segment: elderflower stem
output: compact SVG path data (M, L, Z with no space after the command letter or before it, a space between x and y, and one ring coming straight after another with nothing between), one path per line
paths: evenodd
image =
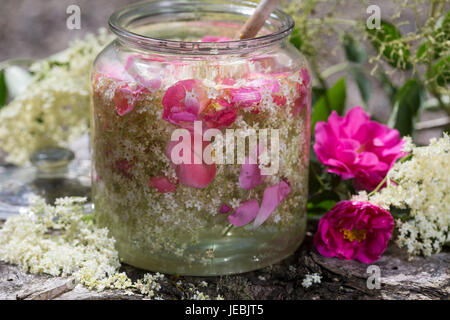
M329 77L334 74L344 70L349 66L349 63L347 62L342 62L344 63L337 64L332 66L325 70L321 73L321 77L325 79Z
M386 175L382 181L378 184L376 188L367 195L368 197L369 198L379 191L382 186L388 181L388 176Z
M386 175L382 181L378 184L376 188L367 195L368 197L369 198L379 191L382 186L383 186L387 181L389 185L391 181L392 180L388 178L388 174L386 174ZM409 159L411 155L409 154L405 156L401 158L400 158L399 162L402 163ZM397 180L396 182L395 180L394 182L398 184Z
M229 231L235 226L231 224L229 224L224 230L222 233L222 236L226 236Z

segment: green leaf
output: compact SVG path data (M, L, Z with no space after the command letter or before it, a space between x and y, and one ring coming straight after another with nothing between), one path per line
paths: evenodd
M302 51L301 48L302 50L303 41L301 37L300 30L297 28L295 28L292 33L290 39L289 39L292 45L293 44L298 50Z
M336 201L332 200L325 200L317 204L310 202L307 203L307 210L308 214L320 215L325 213L329 211L336 205Z
M397 93L394 104L394 108L388 123L392 127L398 130L402 136L414 134L414 125L417 114L423 104L425 93L423 86L417 80L408 80Z
M419 46L416 53L416 57L418 58L420 62L425 62L426 58L426 53L429 49L429 43L430 42L426 41Z
M309 200L311 202L315 204L318 204L324 201L329 200L334 200L335 202L340 201L340 199L339 195L335 192L331 190L325 190L312 196Z
M446 56L448 57L445 57L440 60L427 71L427 76L429 80L434 81L437 85L445 88L449 83L450 85L450 56Z
M343 38L342 42L347 60L357 63L364 63L367 59L367 54L365 48L363 44L358 44L356 40L349 34L345 34Z
M450 41L450 11L447 11L445 15L440 17L436 23L435 28L437 30L436 35L437 39L441 41Z
M0 108L1 108L6 105L7 101L7 88L5 79L4 70L1 70L0 73Z
M321 96L325 94L326 90L321 87L313 87L312 90L312 105L315 105L320 98Z
M359 89L362 98L366 106L368 105L371 95L372 88L371 85L370 81L363 71L359 68L354 67L356 68L351 68L351 73Z
M402 35L394 25L386 21L382 20L380 25L380 29L366 29L371 38L371 42L377 51L383 55L385 60L392 66L395 68L405 70L410 69L412 66L409 61L410 53L409 45L402 41Z
M346 82L345 78L342 78L336 82L333 87L326 91L326 95L322 95L313 108L312 113L312 122L311 127L313 133L315 126L318 121L326 121L333 110L337 112L340 116L343 112L345 107L346 95ZM329 106L327 103L327 99L331 105Z

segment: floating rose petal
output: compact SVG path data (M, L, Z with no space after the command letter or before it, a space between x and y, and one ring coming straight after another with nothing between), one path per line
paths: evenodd
M258 145L258 150L245 159L245 163L242 165L239 178L239 183L241 188L248 190L258 186L263 183L263 176L259 167L258 162L258 158L262 151L262 147Z
M115 161L115 165L117 172L129 178L131 178L132 177L129 171L132 167L133 166L133 162L125 159L121 160L119 160Z
M261 101L261 94L257 88L245 87L241 87L243 88L233 89L229 89L231 97L231 102L237 106L240 107L244 108L248 108L254 106Z
M242 165L239 178L239 183L241 188L244 189L248 190L260 185L263 183L263 176L261 175L261 171L258 165L259 164L252 164L246 163ZM248 158L247 157L246 162L248 162Z
M180 182L184 185L189 186L195 188L204 188L208 186L214 179L216 172L216 167L214 164L210 165L202 164L181 164L176 166L175 170Z
M119 116L123 116L129 113L133 110L136 105L138 95L140 91L138 90L134 90L130 89L128 85L124 85L119 87L115 90L114 99L115 107L116 111Z
M231 211L231 207L225 204L222 204L222 205L219 210L219 214L220 213L222 214L227 213Z
M235 211L228 217L229 222L235 226L243 226L248 224L255 218L258 213L259 207L258 201L254 199L243 202L237 209L236 207Z
M159 176L161 177L153 177L149 179L149 186L153 188L156 188L159 193L167 193L176 191L176 184L170 182L170 180L163 176Z
M277 185L266 188L264 192L262 201L261 206L254 222L253 228L258 228L271 214L277 207L287 196L291 191L291 189L288 183L284 181L282 181Z
M261 78L257 78L258 74L254 74L250 77L256 77L256 79L250 80L247 82L245 86L236 89L234 88L229 89L229 93L231 97L231 102L237 106L244 108L255 107L261 101L264 94L266 92L273 94L273 95L279 92L280 86L278 82L275 78L276 77L267 79L267 75L259 75ZM276 98L279 103L283 104L285 98L280 97Z
M196 154L194 148L194 135L191 133L191 140L185 141L186 140L176 141L170 141L166 149L166 156L171 160L180 183L194 188L205 188L213 181L216 173L216 168L215 164L207 164L203 161L201 154ZM181 153L177 156L183 157L183 152L185 151L189 152L189 163L174 164L172 158L172 151L176 146L180 147ZM202 153L209 144L210 143L200 140L202 143ZM195 163L200 162L199 165Z
M109 79L121 82L125 81L128 82L134 80L131 76L126 70L122 64L115 62L117 63L105 63L107 62L100 64L98 67L99 72Z
M216 128L223 129L228 127L232 125L236 119L238 114L238 110L230 103L223 99L218 99L209 104L205 110L200 116L202 120L203 120L207 127L212 128Z
M167 90L163 98L162 103L164 109L162 118L172 123L188 129L192 129L194 121L199 120L199 115L205 108L208 104L207 92L203 87L200 80L189 79L191 80L183 80L178 82Z
M148 79L145 78L139 75L138 74L135 78L139 83L141 85L150 91L154 91L160 89L161 85L162 82L160 78Z
M302 68L301 71L302 77L302 81L304 85L305 86L307 87L310 83L310 76L308 70L306 68Z
M287 100L286 96L281 95L277 95L273 94L272 96L273 100L278 106L282 106L286 105L287 101Z

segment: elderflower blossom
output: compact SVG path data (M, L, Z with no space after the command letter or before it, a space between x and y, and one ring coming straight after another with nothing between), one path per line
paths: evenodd
M321 284L321 279L322 277L317 273L313 273L311 274L306 274L306 275L302 282L302 286L305 288L309 288L310 287L315 283L319 284L320 282Z
M30 208L23 211L20 215L9 218L0 231L0 260L19 265L24 271L32 273L45 273L54 276L74 276L77 281L90 289L102 290L108 288L125 289L131 287L132 283L125 273L117 273L120 266L118 254L114 247L115 240L109 237L107 229L96 227L88 216L84 214L83 204L86 200L85 198L71 197L71 198L56 199L55 206L47 205L41 197L32 199Z
M142 280L138 280L135 285L136 289L137 289L141 292L140 293L148 296L152 299L155 295L155 291L156 292L160 291L161 287L161 285L157 282L160 280L164 279L164 275L159 273L153 274L154 275L147 273Z
M22 164L28 161L30 155L39 148L51 146L65 146L88 130L89 123L90 89L90 69L97 54L114 38L102 29L97 36L90 34L83 40L78 40L71 43L68 49L46 59L33 64L30 68L33 73L33 78L27 88L15 100L0 110L0 149L7 153L6 161L16 164Z
M446 134L439 140L431 139L428 147L411 147L411 159L399 162L389 171L387 179L396 183L391 183L379 192L369 197L369 201L391 211L395 214L395 209L400 209L403 214L397 221L398 235L396 242L401 247L406 247L409 254L430 256L431 254L439 252L444 244L450 241L450 174L450 137Z
M211 300L211 298L207 295L197 290L196 289L191 299L192 300Z

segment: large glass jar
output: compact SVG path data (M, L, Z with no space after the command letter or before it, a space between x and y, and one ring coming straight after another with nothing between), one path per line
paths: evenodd
M110 18L110 26L119 37L101 53L95 63L92 78L93 98L92 121L93 171L93 196L99 225L109 228L123 262L145 269L181 275L217 275L244 272L270 265L293 253L302 241L305 233L310 124L311 85L307 62L287 40L293 28L293 20L280 10L273 12L257 38L231 41L255 8L255 4L247 1L196 0L192 1L156 1L137 4L117 12Z

